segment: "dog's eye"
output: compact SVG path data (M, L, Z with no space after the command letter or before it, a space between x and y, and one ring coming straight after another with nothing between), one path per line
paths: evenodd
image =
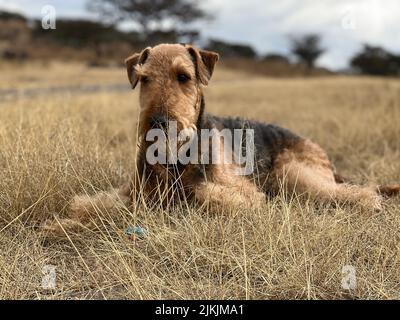
M140 80L142 84L146 84L150 81L148 77L146 76L142 76L141 75Z
M178 74L177 77L177 81L181 83L185 83L189 80L191 79L186 75L184 74Z

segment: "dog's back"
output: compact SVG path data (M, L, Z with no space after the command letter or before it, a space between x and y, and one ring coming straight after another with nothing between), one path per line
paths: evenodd
M206 114L204 116L204 125L207 127L214 127L219 130L226 129L232 130L239 129L249 129L254 130L254 143L255 159L257 167L264 170L272 170L274 162L277 156L286 149L291 147L300 142L303 138L286 129L273 124L268 124L257 121L244 119L237 117L234 118L230 117L222 117Z

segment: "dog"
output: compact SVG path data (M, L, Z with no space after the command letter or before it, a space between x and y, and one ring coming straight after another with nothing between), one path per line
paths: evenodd
M286 129L270 124L237 118L224 118L211 115L206 112L203 88L208 85L219 57L217 53L199 49L191 45L183 44L161 44L154 47L149 47L128 57L125 62L129 81L133 89L140 85L139 150L137 160L137 168L138 178L113 193L127 204L135 202L139 189L147 202L161 201L166 205L172 202L184 200L218 210L229 207L254 208L262 206L269 197L277 195L283 187L287 193L305 194L319 203L350 204L359 205L363 208L381 210L383 196L392 196L400 192L400 185L393 185L369 187L350 184L338 174L326 153L319 145ZM237 163L220 161L204 163L183 163L179 161L172 163L149 163L148 152L154 141L147 139L148 133L153 129L166 133L168 139L167 126L173 120L176 124L176 132L189 131L189 137L200 137L200 132L207 130L215 133L225 129L231 132L240 129L252 130L253 136L255 170L249 174L238 174L243 167ZM71 221L86 222L91 207L97 202L106 202L111 198L104 194L100 194L94 197L77 197L71 206ZM210 151L217 157L222 157L223 150L232 146L225 142ZM210 148L201 151L195 147L197 153L208 152ZM199 139L194 139L194 144L199 147ZM211 134L207 139L212 140L215 134Z

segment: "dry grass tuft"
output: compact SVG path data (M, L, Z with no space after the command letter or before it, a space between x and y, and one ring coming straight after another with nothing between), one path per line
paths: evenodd
M66 93L18 99L0 104L0 299L122 298L127 299L195 299L262 299L293 298L310 299L351 298L400 298L400 218L399 199L388 200L382 213L367 215L350 208L319 208L311 203L300 203L295 197L288 202L278 197L257 211L228 210L220 213L208 213L193 207L168 209L136 207L133 212L120 205L117 214L99 207L92 228L57 239L50 238L38 227L49 218L62 219L72 198L77 194L94 194L122 184L133 174L137 109L137 93L119 92L75 94ZM339 77L287 80L256 78L243 74L220 70L206 93L208 110L221 115L238 115L278 123L313 139L326 149L341 173L359 183L400 181L400 82L396 80ZM53 290L41 289L42 268L49 263L57 267L57 287ZM342 269L347 264L356 268L357 288L352 291L341 289ZM130 238L125 233L126 227L140 225L150 232L144 240ZM121 81L125 81L125 73L121 68ZM52 85L49 78L43 85ZM102 78L87 80L101 82ZM117 70L109 70L114 76Z

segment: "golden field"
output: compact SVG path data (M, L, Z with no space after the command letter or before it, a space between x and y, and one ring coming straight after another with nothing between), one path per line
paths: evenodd
M137 92L130 91L124 68L101 68L91 69L79 64L37 64L20 66L1 66L0 81L0 299L244 299L400 299L400 197L387 200L381 213L366 213L350 207L324 208L297 201L294 197L288 203L281 197L268 201L262 209L254 211L229 210L215 214L209 214L194 207L172 208L168 210L135 206L132 211L120 206L106 211L99 207L96 228L57 239L50 238L39 228L45 220L65 217L70 201L75 194L93 194L116 187L133 175L135 163L135 132L138 114ZM276 123L311 138L325 148L341 174L358 183L388 183L400 181L400 80L392 79L337 76L288 79L273 79L217 67L216 74L205 92L208 111L220 115L235 115ZM356 271L357 287L351 291L342 288L342 267L352 265ZM50 290L40 287L45 265L56 266L56 287ZM127 228L138 224L148 230L148 236L143 240L133 241L124 233Z

